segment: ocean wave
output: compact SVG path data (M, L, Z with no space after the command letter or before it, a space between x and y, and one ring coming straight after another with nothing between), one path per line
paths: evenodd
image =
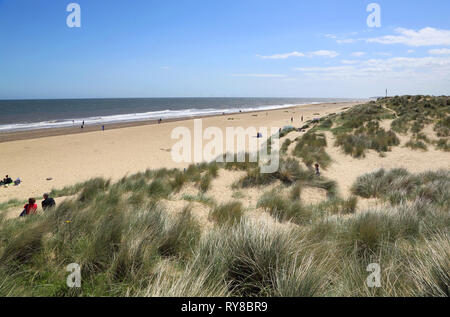
M39 122L29 123L19 123L0 125L0 132L7 132L33 130L79 126L84 121L86 126L103 124L122 123L144 121L175 119L189 118L203 116L211 116L224 114L233 114L241 112L245 113L248 112L272 110L293 107L299 105L314 104L318 104L321 102L309 102L302 104L291 104L250 107L219 109L197 109L169 110L155 111L140 113L134 113L114 115L89 117L85 118L73 118Z

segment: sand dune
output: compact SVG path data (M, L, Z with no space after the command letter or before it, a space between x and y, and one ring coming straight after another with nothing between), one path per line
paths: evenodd
M361 175L372 172L382 168L387 170L395 168L404 168L413 173L418 173L428 171L436 171L440 169L450 169L450 153L434 149L431 145L427 151L415 151L403 146L409 137L398 135L401 141L401 145L393 148L391 152L387 152L385 157L381 157L376 151L368 151L364 159L354 158L343 153L339 148L334 146L335 138L331 132L325 132L328 143L327 152L331 157L333 162L323 174L324 176L337 181L341 195L345 197L350 196L350 189L355 180Z

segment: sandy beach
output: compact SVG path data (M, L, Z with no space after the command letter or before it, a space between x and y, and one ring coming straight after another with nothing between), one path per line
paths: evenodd
M150 169L167 168L186 168L190 163L174 163L171 154L171 148L178 140L171 139L171 132L178 127L187 127L193 133L194 119L165 122L161 124L139 123L135 126L108 126L104 132L98 127L92 127L82 133L71 131L66 135L44 136L56 132L48 130L35 132L38 138L10 141L0 143L0 164L2 177L7 174L14 179L21 177L22 184L16 187L0 188L0 203L13 199L24 201L29 197L40 197L42 193L72 185L96 177L102 177L116 181L124 176ZM339 148L334 147L334 137L330 132L326 132L328 144L327 150L333 161L330 167L324 172L325 176L337 181L340 194L347 198L350 194L350 187L358 176L378 169L405 168L412 172L419 172L449 168L450 153L431 149L426 152L412 150L403 146L396 147L383 158L371 151L365 159L356 159L342 153ZM291 124L291 117L296 128L302 126L301 118L302 114L305 122L314 118L344 111L360 103L353 102L304 105L291 108L260 112L236 114L202 118L203 128L218 127L225 133L226 127L269 127L281 128ZM280 147L286 138L294 139L303 134L295 132L280 140ZM400 136L402 145L409 140L409 136ZM382 124L389 130L390 122L386 121Z
M171 148L178 141L171 139L171 133L174 128L182 126L193 130L193 119L179 121L167 122L160 124L149 124L139 123L135 126L120 127L114 126L107 126L104 132L98 127L93 127L80 133L71 130L66 134L46 137L46 133L51 135L54 131L37 131L25 135L29 137L38 137L21 140L14 140L17 136L9 135L14 141L3 140L0 144L0 172L3 178L7 173L14 179L20 177L22 181L21 185L17 187L0 188L0 203L13 199L25 200L29 197L38 197L54 188L60 188L96 177L104 177L116 180L124 176L149 169L155 169L163 167L172 168L184 168L190 164L184 163L174 163L171 157ZM304 115L304 121L334 113L338 113L360 103L335 103L306 105L269 111L228 115L203 118L203 128L212 127L218 127L225 132L226 127L269 127L276 127L281 128L291 124L291 117L294 118L294 126L298 127L302 125L301 116Z

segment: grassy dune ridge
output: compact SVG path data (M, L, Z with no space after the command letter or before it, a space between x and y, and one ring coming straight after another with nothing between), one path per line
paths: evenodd
M13 201L0 205L0 296L295 296L449 296L450 276L450 172L446 170L414 174L402 169L381 170L362 175L353 183L352 196L344 198L339 195L339 181L316 175L310 166L318 162L325 168L332 168L331 158L326 152L327 141L323 131L331 131L336 137L336 145L347 154L363 159L368 151L385 152L398 145L397 133L422 133L421 125L434 124L433 129L447 143L449 98L443 97L408 96L383 99L356 107L341 115L332 114L315 122L308 122L308 131L282 148L279 171L271 174L261 174L257 163L242 163L205 163L191 166L184 171L167 169L151 170L125 177L115 183L99 178L51 192L54 197L67 197L56 209L22 219L7 219L2 211L22 203ZM66 285L66 265L77 262L82 268L82 288L70 290ZM366 269L370 263L379 263L382 269L382 288L369 288L365 282L369 274ZM217 186L223 172L238 176L237 181L219 193L232 192L228 200L218 197ZM324 200L312 203L304 198L310 193L324 193ZM376 207L358 207L359 202L370 199L380 202ZM393 120L391 130L386 131L380 124L384 120ZM244 201L256 192L257 198L254 206ZM283 138L295 131L284 131ZM422 112L423 117L409 114ZM287 150L295 143L292 154Z
M321 119L319 124L314 127L312 131L331 130L336 137L335 145L341 148L345 153L354 157L364 157L368 150L374 150L382 154L401 144L396 134L410 135L410 141L404 145L415 150L427 150L429 145L444 151L450 151L449 137L450 133L450 97L410 96L399 96L391 98L383 98L358 106L338 115L331 115ZM435 135L431 138L422 133L427 125L431 125ZM379 125L383 120L392 120L389 131Z

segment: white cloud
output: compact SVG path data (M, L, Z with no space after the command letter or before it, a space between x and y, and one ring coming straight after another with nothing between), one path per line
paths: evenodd
M450 49L442 48L444 49L434 49L427 51L430 53L428 54L435 55L450 55Z
M356 39L345 39L341 40L337 40L335 41L339 44L346 44L353 43L357 41Z
M286 77L286 75L280 74L231 74L231 76L236 77L252 77L269 78L282 78Z
M358 35L358 32L350 32L350 33L335 35L337 34L325 34L325 38L331 39L335 41L335 42L339 44L352 43L353 43L359 40L351 38L352 37Z
M320 73L329 73L327 72L333 73L337 72L338 73L346 71L352 70L355 68L352 66L332 66L330 67L308 67L298 68L294 68L294 70L302 72L306 72L311 73L315 72Z
M299 53L301 52L294 51L294 52L282 54L278 54L267 56L260 56L261 58L266 59L286 59L290 57L303 57L307 56L303 53Z
M318 51L317 51L309 53L311 56L322 56L326 57L335 58L337 56L339 56L339 53L335 51L320 50Z
M365 55L367 53L363 52L355 52L350 55L356 57L361 57Z
M321 67L311 67L295 68L294 70L299 71L310 77L318 79L348 79L363 78L371 80L383 80L387 78L404 79L420 81L426 79L431 80L435 80L440 78L449 80L450 76L450 57L425 57L421 58L405 57L396 57L385 59L372 59L343 66Z
M415 53L415 50L411 49L406 52L409 54Z
M366 42L372 43L389 44L402 44L415 47L425 46L446 45L450 45L450 30L435 29L431 27L427 27L417 31L409 29L402 28L398 28L394 30L397 35L390 35L374 38L366 39Z
M326 57L333 58L339 55L338 53L334 51L324 50L320 50L312 52L304 53L303 53L295 51L293 52L281 54L276 54L267 56L263 56L257 55L259 56L263 59L286 59L290 57L313 57L317 56L322 57Z
M338 56L340 54L335 51L321 50L320 50L313 52L309 53L310 56L320 56L334 58Z

